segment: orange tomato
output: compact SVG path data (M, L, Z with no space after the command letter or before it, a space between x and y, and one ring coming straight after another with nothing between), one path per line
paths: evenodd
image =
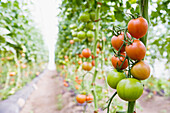
M86 95L80 94L79 93L76 97L77 102L82 104L83 103L86 101Z
M126 51L127 56L131 58L133 60L141 60L145 57L146 51L145 45L139 40L134 40L134 41L131 45L127 45L125 49Z
M91 62L94 67L95 65L95 60L91 60L93 61Z
M86 99L87 103L91 103L93 100L93 95L90 94L86 96Z
M79 60L78 63L80 66L82 64L82 60Z
M73 44L74 42L74 40L70 40L70 44Z
M83 69L87 71L89 71L93 68L92 64L88 62L84 62L82 66Z
M123 62L125 58L126 57L120 56L120 59L117 57L113 55L111 59L112 63L112 64L114 67L114 68L118 69L121 65L123 63L122 67L119 69L123 69L127 68L128 64L128 60L126 59L124 63ZM126 56L126 54L124 53L122 53L120 54Z
M118 51L123 44L124 37L124 33L121 33L121 34L117 36L113 36L111 40L111 43L114 49L116 49ZM120 51L120 52L124 52L125 50L125 46L123 46ZM127 35L131 40L131 37L129 33L127 33Z
M89 58L91 56L91 52L90 49L86 48L87 49L83 49L82 54L85 58Z
M16 75L16 72L9 72L9 74L11 77Z

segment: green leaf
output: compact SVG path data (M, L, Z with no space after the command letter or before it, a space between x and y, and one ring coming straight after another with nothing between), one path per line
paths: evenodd
M0 35L5 35L10 33L10 31L5 28L0 27Z

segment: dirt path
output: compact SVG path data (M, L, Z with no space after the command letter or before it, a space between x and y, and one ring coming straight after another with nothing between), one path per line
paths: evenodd
M38 81L37 86L37 90L35 90L27 101L20 113L79 113L83 110L82 106L77 106L73 99L75 99L73 94L66 89L63 85L63 81L61 77L57 77L57 72L53 71L46 71L44 76Z

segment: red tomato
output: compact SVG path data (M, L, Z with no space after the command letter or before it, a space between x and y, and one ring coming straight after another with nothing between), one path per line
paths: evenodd
M85 58L87 58L91 56L91 52L90 49L86 48L87 49L83 49L82 54Z
M144 61L140 61L134 65L131 70L131 73L136 79L143 80L147 79L150 75L150 69L149 65L145 62Z
M111 40L111 43L114 49L116 49L118 51L121 46L122 46L124 38L124 33L121 33L121 34L117 36L113 36ZM124 52L125 50L125 46L123 46L120 51L120 52ZM127 35L131 40L131 37L129 33L127 33Z
M127 56L131 58L133 60L141 60L145 57L146 51L146 49L143 43L139 40L134 40L134 41L131 45L127 45L125 49L126 51Z
M86 101L86 95L80 94L79 93L76 97L77 102L82 104L83 103Z
M95 66L95 60L92 60L92 65Z
M148 23L146 19L142 17L138 17L140 18L130 20L128 24L128 31L131 35L137 39L141 38L141 37L145 36L146 32L147 34L148 27Z
M120 59L117 57L113 55L111 59L112 63L112 64L114 67L114 68L118 69L121 65L125 58L126 57L120 56ZM120 69L124 69L127 68L128 64L128 61L127 58ZM120 54L126 56L126 54L124 53L122 53Z

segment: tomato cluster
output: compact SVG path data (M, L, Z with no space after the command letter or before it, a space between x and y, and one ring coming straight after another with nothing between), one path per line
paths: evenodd
M78 94L76 97L77 102L81 104L85 103L83 102L91 103L93 100L93 95L89 94L90 95Z
M142 61L144 58L146 53L146 49L144 44L138 39L141 38L147 33L148 25L147 20L142 17L138 17L140 18L130 20L128 24L128 29L127 27L128 32L123 33L125 32L118 33L118 35L114 35L111 40L112 47L114 48L114 53L116 53L112 56L111 60L113 67L118 71L114 72L110 72L107 77L107 82L111 88L116 89L118 94L121 99L128 101L134 101L140 97L142 95L143 91L143 85L140 80L144 80L148 78L150 74L150 68L148 64L144 61ZM126 69L127 73L127 74L122 72L123 69Z

